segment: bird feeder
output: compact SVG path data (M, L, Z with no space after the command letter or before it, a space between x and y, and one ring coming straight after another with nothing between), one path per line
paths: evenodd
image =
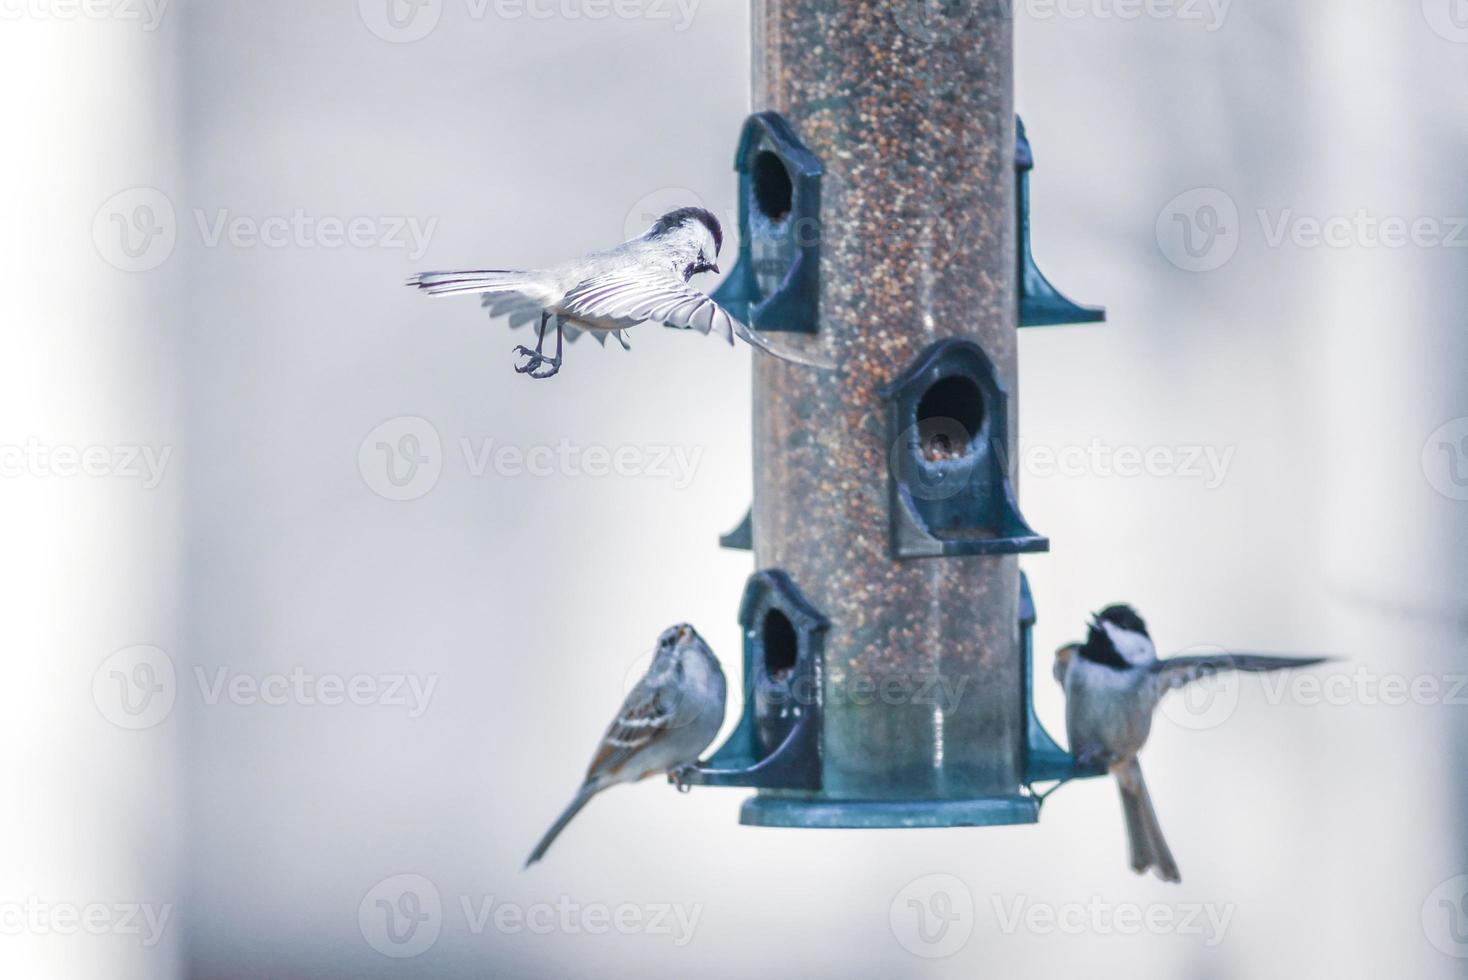
M1076 304L1059 292L1037 266L1032 247L1030 212L1030 173L1034 167L1034 155L1022 119L1016 117L1015 169L1017 256L1017 279L1020 327L1079 324L1105 321L1103 308ZM790 157L798 160L815 181L815 193L805 199L818 201L820 165L793 133L788 122L774 113L759 113L747 122L735 166L740 173L740 215L741 243L751 240L751 227L763 230L771 226L748 216L758 212L758 195L750 178L754 159L752 134L767 130L778 131ZM755 290L752 277L753 261L742 244L740 257L733 273L715 296L733 309L742 309ZM815 271L819 257L818 247L805 244L811 250L803 255L802 295L808 300L800 306L814 317L817 301ZM736 550L753 549L752 515L748 511L737 528L720 538L720 546ZM803 227L819 227L819 214L802 218ZM778 322L808 324L814 320L777 317ZM1037 543L1020 551L1042 550ZM764 329L797 329L770 325ZM1014 530L1024 523L1020 518Z
M825 374L765 357L754 361L754 500L749 517L725 542L752 548L756 567L740 606L746 688L744 712L732 736L701 769L679 775L685 783L756 788L740 813L745 824L793 827L940 827L1034 822L1040 806L1028 783L1083 775L1034 718L1029 637L1035 614L1017 557L1048 546L1020 515L1015 489L1017 334L1021 322L1060 322L1049 284L1034 269L1027 244L1027 167L1019 167L1012 93L1012 17L1005 0L980 0L965 6L962 30L917 31L884 0L753 0L755 113L740 137L741 268L720 299L744 303L760 328L787 330L783 343L835 362ZM790 213L762 202L762 173L777 178L776 164L791 181ZM814 242L795 236L795 212L820 232Z
M1020 516L1008 472L1009 447L1008 394L982 347L968 340L949 337L930 346L897 378L879 391L888 404L888 429L891 446L888 509L892 557L902 559L944 556L1013 554L1048 550L1049 540L1035 533Z
M1023 121L1016 118L1017 140L1015 160L1019 244L1018 255L1018 279L1020 299L1020 327L1089 323L1105 321L1105 309L1076 304L1060 293L1038 268L1033 254L1030 219L1030 172L1034 167L1034 158Z
M817 158L802 144L787 121L775 112L759 112L748 118L740 139L734 167L739 174L739 252L735 267L712 298L758 331L816 332L819 294L820 183L823 170Z

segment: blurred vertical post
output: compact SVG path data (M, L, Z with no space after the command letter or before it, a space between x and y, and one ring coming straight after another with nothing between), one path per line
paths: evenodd
M832 621L825 648L822 798L857 801L1001 799L1013 819L1028 812L1019 792L1023 756L1024 712L1017 612L1020 573L1015 555L898 560L889 554L887 485L891 440L880 390L937 340L962 337L981 346L1011 399L1007 416L1013 426L1016 377L1015 139L1011 13L1005 1L753 0L753 109L781 112L823 164L819 329L815 335L780 338L833 357L838 371L821 375L767 358L754 359L754 546L757 568L781 568ZM934 822L1006 822L998 817ZM854 696L870 682L878 686L869 696ZM926 698L917 691L936 680Z

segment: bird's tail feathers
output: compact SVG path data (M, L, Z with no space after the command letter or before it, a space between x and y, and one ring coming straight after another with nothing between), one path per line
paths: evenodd
M832 370L836 367L833 362L817 356L793 351L773 345L761 334L736 319L733 323L733 333L750 345L765 354L784 361L823 370Z
M1138 762L1134 758L1114 768L1120 791L1129 843L1131 866L1139 874L1144 873L1150 868L1164 881L1176 883L1181 882L1179 870L1164 838Z
M409 278L407 284L431 295L492 294L515 293L531 296L544 292L539 273L525 270L467 270L461 271L419 273Z
M582 786L573 799L539 841L525 863L525 869L540 861L553 843L571 821L603 786L596 782L588 782Z

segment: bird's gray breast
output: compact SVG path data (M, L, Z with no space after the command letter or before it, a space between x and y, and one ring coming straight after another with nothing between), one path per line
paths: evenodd
M1072 754L1086 762L1106 765L1135 755L1145 743L1149 733L1155 699L1155 684L1150 672L1144 669L1118 670L1077 657L1068 671L1065 684L1067 730Z

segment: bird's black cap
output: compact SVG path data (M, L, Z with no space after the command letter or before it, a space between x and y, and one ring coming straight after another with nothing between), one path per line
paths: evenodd
M1108 622L1120 628L1149 637L1146 625L1142 618L1129 604L1114 604L1103 609L1096 617L1099 621Z
M684 207L670 212L659 218L650 231L650 235L660 235L693 221L698 221L706 227L714 238L716 251L722 250L723 236L721 225L715 216L706 209L698 207Z
M1110 636L1101 624L1109 623L1121 629L1148 636L1145 623L1133 608L1125 604L1116 604L1107 607L1093 617L1086 643L1079 648L1079 655L1086 660L1118 670L1126 670L1132 666L1118 651Z

